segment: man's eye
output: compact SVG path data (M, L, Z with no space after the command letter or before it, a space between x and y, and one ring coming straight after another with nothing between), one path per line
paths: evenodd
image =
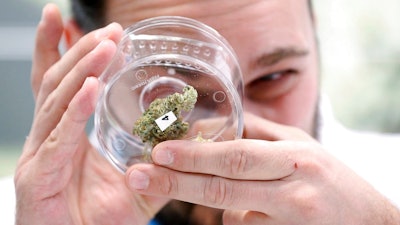
M270 74L262 77L258 80L262 81L274 81L282 78L283 74L281 72L277 72L277 73Z
M298 72L294 70L285 70L265 75L252 82L246 86L246 97L253 100L260 101L264 101L271 100L280 96L281 96L291 90L297 82L298 78Z

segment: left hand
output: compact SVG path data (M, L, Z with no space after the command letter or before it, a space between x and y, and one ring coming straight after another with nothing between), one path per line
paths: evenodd
M14 178L16 197L16 224L21 225L30 224L52 225L59 224L128 224L143 225L147 224L157 211L167 203L168 199L133 194L125 185L124 176L112 167L105 158L100 155L91 144L85 132L85 128L90 115L94 112L100 83L97 78L109 63L114 55L123 31L121 26L115 23L86 34L63 55L58 51L62 34L66 31L61 14L56 5L48 4L43 10L43 17L38 26L32 68L32 87L35 98L35 113L31 130L27 139L16 169Z
M245 139L231 141L210 143L200 143L184 141L169 141L161 143L155 147L152 156L155 164L138 164L131 167L127 173L127 182L132 190L142 194L176 199L216 208L225 209L224 218L224 224L365 224L383 224L387 208L390 204L365 181L336 159L330 155L311 137L299 129L273 123L252 115L247 114L245 118Z

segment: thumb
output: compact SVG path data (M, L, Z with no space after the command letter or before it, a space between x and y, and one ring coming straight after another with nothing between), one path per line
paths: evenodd
M250 139L256 139L272 141L288 140L301 141L309 141L311 140L316 141L311 136L304 131L296 127L279 124L262 118L250 113L244 113L244 125L245 123L244 129L243 138Z
M242 224L251 225L268 224L271 220L271 218L265 214L263 213L253 211L239 210L225 210L223 216L223 224L226 225L244 225Z

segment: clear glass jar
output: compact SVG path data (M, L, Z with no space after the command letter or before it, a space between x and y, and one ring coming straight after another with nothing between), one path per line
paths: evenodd
M213 29L206 25L192 19L181 17L168 16L153 18L141 21L126 29L118 47L117 53L111 63L100 77L102 90L95 114L95 130L100 147L100 151L120 172L125 172L129 166L141 162L151 162L151 147L147 146L138 136L132 133L135 123L154 100L176 93L181 93L185 85L190 85L198 91L198 97L194 109L189 112L183 112L182 116L184 120L189 123L189 131L182 139L196 139L200 134L203 139L215 141L223 141L241 138L243 131L243 118L242 109L243 81L241 72L236 55L227 41Z

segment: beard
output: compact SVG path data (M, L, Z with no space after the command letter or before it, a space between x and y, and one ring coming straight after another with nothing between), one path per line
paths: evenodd
M321 123L321 112L320 103L320 99L319 99L316 105L313 121L312 128L312 133L309 135L313 135L311 136L318 141L320 141L320 137Z

